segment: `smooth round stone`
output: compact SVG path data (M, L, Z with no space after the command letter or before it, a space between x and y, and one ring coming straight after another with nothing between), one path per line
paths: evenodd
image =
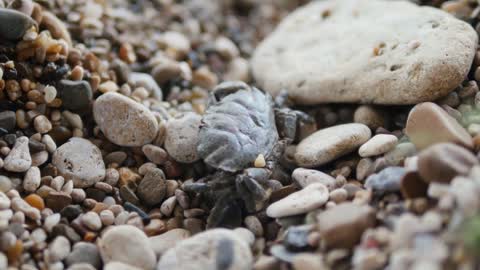
M158 85L154 79L150 74L142 73L132 72L129 78L129 82L135 86L136 87L144 87L146 90L150 92L152 96L158 100L162 100L163 96L162 90L161 89Z
M105 233L97 243L104 263L115 262L120 262L140 268L140 269L151 270L155 268L156 261L156 257L154 252L150 245L149 240L143 231L131 225L122 225L113 227L105 232Z
M87 263L95 267L96 269L100 267L101 263L101 260L97 246L94 244L86 242L79 242L74 245L71 253L66 257L65 261L68 266L75 265L73 264Z
M300 166L308 168L316 167L325 164L351 152L370 139L371 135L371 131L366 125L355 123L344 124L322 129L312 134L300 142L296 150L295 159Z
M292 176L293 180L301 187L304 188L309 185L315 183L320 183L326 186L330 192L331 191L334 190L336 186L335 178L327 174L317 170L301 168L298 168L293 171Z
M106 171L101 152L94 144L87 140L82 138L73 138L61 146L53 153L52 164L58 169L59 173L67 179L72 179L75 187L89 187L105 178Z
M151 237L149 237L150 244L154 251L156 255L160 257L163 254L168 250L173 247L182 240L189 238L191 234L188 230L177 228L178 229L173 229L166 232L162 234Z
M10 132L14 130L16 123L16 115L14 111L2 111L4 112L0 112L0 128L2 128Z
M322 184L318 183L314 183L309 185L301 190L293 193L282 199L272 204L267 208L266 212L269 217L275 218L284 217L302 214L306 213L321 207L328 201L329 196L329 192L326 186Z
M32 158L31 158L28 144L29 140L27 137L23 136L16 139L14 146L4 160L4 164L3 168L8 171L13 172L24 172L28 170L31 166L32 162Z
M473 142L471 137L467 131L451 116L439 106L434 103L428 102L418 104L409 112L405 131L411 142L415 145L417 149L421 150L431 145L443 142L450 142L459 144L469 148L473 148Z
M154 116L147 108L131 99L118 93L113 92L109 92L96 99L93 109L94 119L106 137L112 142L121 146L142 146L151 142L155 139L158 131L158 123Z
M146 173L146 174L138 186L137 190L137 194L140 199L146 204L150 206L157 205L155 204L160 204L163 200L166 194L167 188L165 180L165 176L162 170L157 168L154 168Z
M62 99L62 105L65 109L72 110L80 110L88 108L92 99L93 95L92 90L90 84L86 81L76 81L68 80L64 79L59 81L56 86L57 93L58 97Z
M388 152L394 148L398 141L397 137L393 135L385 134L378 134L373 137L364 144L359 148L359 154L361 157L365 157L376 156Z
M28 29L37 24L31 17L21 12L12 9L0 8L0 37L10 40L17 40L22 38Z
M285 18L273 33L257 47L251 62L254 77L261 87L275 95L282 89L287 89L290 97L296 102L302 104L315 104L333 102L343 102L385 104L411 104L433 100L444 96L460 84L467 75L475 55L478 39L476 32L470 25L438 9L429 7L420 7L407 1L361 0L330 0L328 1L315 1L298 9Z
M252 269L253 263L253 259L251 251L247 243L238 236L235 232L225 229L212 229L207 231L199 233L192 237L177 243L175 247L168 250L161 258L157 266L157 270L169 269L170 270L194 270L198 269L221 270L248 270Z
M172 158L179 162L186 163L191 163L196 161L200 158L197 152L197 148L199 137L200 126L202 117L200 115L193 113L186 113L176 118L169 121L167 125L166 137L164 144L165 148Z

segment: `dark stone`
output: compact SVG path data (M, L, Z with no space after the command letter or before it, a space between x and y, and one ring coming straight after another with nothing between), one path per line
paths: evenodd
M4 136L3 139L8 145L14 145L16 141L17 137L15 134L8 134Z
M21 39L29 28L37 23L30 17L25 14L18 11L12 10L13 9L0 8L0 37L10 40L16 40Z
M81 236L71 227L65 224L57 224L57 225L53 227L51 234L51 239L53 239L58 236L63 236L70 240L73 244L82 240Z
M131 203L135 205L140 205L140 201L139 199L133 191L126 185L125 185L120 188L120 195L123 200Z
M139 185L137 189L137 194L140 199L146 204L150 206L157 205L155 204L160 204L163 200L165 196L166 192L166 188L165 175L161 169L156 168L147 172L147 173L142 180Z
M46 146L42 143L38 141L34 140L29 140L29 149L32 154L40 152L46 150Z
M91 87L89 83L85 81L60 80L57 84L56 88L58 92L58 96L62 99L62 104L64 108L71 110L80 110L88 108L92 99L93 95Z
M66 218L70 221L71 221L78 217L83 211L81 206L79 205L68 205L60 211L61 216Z
M124 62L119 59L116 59L112 62L111 67L115 74L117 79L117 84L120 85L121 85L127 82L129 78L130 74L130 69L128 65Z
M16 125L16 115L14 111L2 111L4 112L0 112L0 128L2 128L8 131L8 132L12 132L14 129Z
M421 179L420 175L416 172L412 171L405 174L401 180L401 192L404 198L419 198L426 197L428 188L428 184Z
M72 137L72 132L67 128L63 126L54 126L51 131L48 133L56 143L57 146L59 146L63 144L68 141L68 139Z
M138 213L140 217L141 217L143 222L146 223L150 222L150 218L147 213L146 213L141 209L133 204L129 202L127 202L123 205L125 210L130 212L134 212Z
M105 199L106 195L105 191L100 190L95 188L88 188L85 190L87 198L91 198L97 201L97 202L101 202Z
M69 205L72 201L72 198L67 194L60 192L53 191L55 192L50 192L48 196L45 199L46 206L51 209L55 212L59 212L64 208Z

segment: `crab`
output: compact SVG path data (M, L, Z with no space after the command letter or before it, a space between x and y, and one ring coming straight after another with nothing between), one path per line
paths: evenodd
M297 129L300 123L314 123L313 119L305 113L289 109L284 105L287 98L285 94L278 96L275 102L269 94L241 82L224 82L216 87L210 95L206 111L202 119L197 150L204 163L211 169L212 173L191 183L183 185L185 191L199 193L213 203L213 207L207 220L207 228L218 227L236 227L240 225L244 215L258 212L265 208L274 187L278 187L278 181L272 180L276 174L284 172L281 162L285 148L295 140ZM259 168L253 167L254 161L260 155L264 155L266 166Z

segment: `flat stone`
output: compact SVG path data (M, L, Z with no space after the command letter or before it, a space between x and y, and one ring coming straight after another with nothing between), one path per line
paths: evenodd
M106 137L112 142L121 146L142 146L153 141L157 135L158 129L158 124L156 118L147 108L131 99L118 93L113 92L109 92L97 98L94 104L93 112L95 121L98 125Z
M375 211L369 205L359 205L352 203L343 203L328 209L317 215L317 222L318 229L325 243L328 248L351 248L358 243L364 231L375 224Z
M157 266L157 270L169 269L170 270L194 270L199 269L222 270L248 270L252 269L253 263L252 253L247 243L243 240L233 231L224 229L212 229L198 234L190 238L180 241L175 247L168 250L161 258Z
M417 105L409 112L405 131L411 142L415 145L417 149L421 150L431 145L443 142L450 142L459 144L469 148L473 148L473 142L471 137L467 131L451 116L439 106L434 103L426 102Z
M31 166L32 162L28 145L29 139L24 136L17 138L17 139L13 147L7 156L4 160L4 164L3 168L8 171L15 172L24 172L28 170Z
M188 163L194 162L200 159L200 158L197 152L197 147L199 139L199 135L200 125L202 117L200 115L193 113L186 113L178 117L169 121L167 125L166 137L164 144L165 148L172 158L179 162Z
M156 255L159 257L163 254L168 250L174 247L183 240L189 238L191 235L190 231L180 228L176 228L178 229L173 229L162 234L150 237L149 238L150 244Z
M449 183L456 175L467 175L470 171L472 167L479 164L479 162L475 155L463 147L450 143L442 143L431 146L418 154L418 171L423 180L429 183L432 182Z
M293 180L301 187L304 188L309 185L315 183L320 183L326 186L330 192L336 188L336 183L335 178L327 174L317 170L301 168L298 168L293 171L292 176Z
M166 191L167 187L166 185L165 176L162 170L157 168L155 168L149 171L148 171L138 186L137 190L137 194L140 199L146 204L150 206L156 205L161 203L166 195Z
M264 40L256 50L251 62L254 77L260 86L275 95L282 89L287 89L290 97L298 104L315 104L333 102L370 103L379 104L413 104L425 101L431 101L446 95L461 83L469 72L477 48L478 36L470 25L438 9L430 7L421 7L406 1L360 0L331 0L313 2L298 9L285 18L273 33Z
M318 183L314 183L309 185L301 190L293 193L286 197L272 204L267 208L266 212L268 216L274 218L290 216L302 214L306 213L321 207L328 201L329 195L328 189L325 185Z
M143 231L131 225L122 225L113 227L105 232L103 236L97 242L103 262L106 264L113 261L128 264L146 270L151 270L155 268L156 261L156 257L147 237Z
M106 171L101 152L96 145L85 139L76 137L70 139L68 142L57 148L52 157L52 164L58 169L59 173L67 179L72 179L75 187L80 187L82 188L91 186L97 182L103 180L105 177Z
M343 124L319 130L309 136L300 142L296 149L295 158L296 161L300 166L308 168L316 167L327 163L353 151L370 139L371 135L370 129L366 125L355 123Z
M0 37L10 40L17 40L22 38L28 29L37 24L31 17L21 12L12 9L0 8Z
M393 135L385 134L378 134L373 137L364 144L359 148L359 155L362 157L367 157L380 155L385 153L393 149L396 145L398 141L397 137Z
M86 81L76 81L68 80L64 79L59 81L56 86L57 92L58 97L62 99L62 105L65 109L72 110L80 110L88 108L92 99L93 95L92 90L90 84Z

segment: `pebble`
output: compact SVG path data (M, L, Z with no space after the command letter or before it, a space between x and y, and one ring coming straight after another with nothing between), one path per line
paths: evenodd
M19 40L25 35L26 31L36 24L34 20L29 16L21 12L14 10L10 9L0 8L0 37L10 40Z
M40 115L34 118L34 127L36 131L42 134L44 134L48 132L52 129L52 125L48 118L47 117L43 115Z
M130 74L129 81L136 87L143 87L149 91L152 95L154 97L158 100L162 100L163 96L162 90L161 89L156 82L153 77L149 74L143 73L133 72Z
M77 263L79 264L74 264L67 268L67 270L94 270L97 269L93 266L89 264L85 263Z
M140 270L142 269L125 263L117 262L111 262L107 264L106 264L104 268L104 270Z
M259 219L255 216L252 215L250 216L245 217L244 221L245 227L249 229L256 237L262 237L264 233L263 225L262 224Z
M351 248L358 243L364 231L375 224L375 211L370 206L364 205L360 205L346 202L348 203L342 203L324 211L317 215L317 227L325 243L328 248Z
M82 222L87 228L91 230L96 231L100 230L102 227L102 222L98 214L92 211L89 211L82 216Z
M266 212L269 217L275 218L291 216L301 214L303 214L321 207L327 202L329 197L329 193L327 187L320 183L314 183L309 185L301 190L293 193L282 199L273 203L267 208Z
M36 191L40 185L41 183L41 176L40 169L37 167L30 167L25 174L23 182L23 186L24 190L30 193L32 193Z
M30 167L32 162L28 145L29 139L24 136L17 138L13 148L10 151L7 156L4 160L4 164L3 168L8 171L15 172L23 172L27 171Z
M97 243L103 262L108 263L113 261L126 263L145 270L154 270L156 262L156 257L154 252L150 245L149 240L143 231L131 225L121 225L113 227L105 232L101 238Z
M62 236L57 236L49 245L48 249L49 253L48 252L49 257L48 257L50 262L57 262L62 260L66 258L69 254L71 249L69 240L66 237Z
M138 186L137 190L137 194L140 199L145 203L150 206L157 205L155 204L160 204L163 200L166 194L166 189L167 189L165 180L165 176L162 170L157 168L154 168L147 172Z
M467 175L472 167L479 164L478 159L468 150L460 146L450 143L442 143L433 145L419 153L418 158L418 171L423 180L428 183L432 182L449 183L456 175Z
M317 131L300 142L295 153L295 159L300 166L308 168L316 167L327 163L353 151L371 138L371 132L369 128L362 124L352 123L334 126Z
M407 172L404 167L387 167L378 173L370 175L365 182L365 187L372 190L378 194L382 195L386 193L391 193L398 192L400 189L401 181L404 176Z
M417 105L409 112L405 131L411 142L415 144L416 148L420 150L424 149L431 145L443 142L450 142L459 144L469 148L473 148L472 138L466 130L452 117L440 107L434 103L426 102Z
M98 248L95 244L84 242L79 242L74 245L71 253L66 257L65 261L67 266L70 266L76 264L84 263L88 264L92 266L96 269L100 268L101 264L101 260Z
M59 192L54 191L49 193L47 197L45 199L45 203L47 207L51 209L55 212L59 212L64 208L69 205L72 201L72 197L67 194L60 192Z
M85 188L94 185L95 183L104 179L106 173L102 155L98 147L87 140L82 138L71 138L68 142L57 148L52 157L52 164L58 169L59 173L67 179L72 179L75 187Z
M66 109L75 111L78 110L83 110L89 107L92 100L93 94L90 84L86 81L79 81L65 80L65 79L59 81L56 86L57 92L58 97L62 99L62 106Z
M293 171L292 176L293 180L301 187L304 188L311 184L316 183L320 183L324 185L331 191L336 188L336 183L335 178L327 174L317 170L301 168L298 168Z
M393 135L385 134L378 134L373 137L364 144L359 148L359 155L362 157L368 157L380 155L385 153L393 149L396 145L398 141L397 137Z
M357 108L354 113L354 122L364 124L370 128L371 130L375 130L380 127L385 127L387 123L386 119L385 118L385 112L372 106L368 105L362 105Z
M400 187L401 193L404 198L421 198L426 197L428 188L429 188L428 184L424 182L418 173L419 172L412 171L408 172L402 177Z
M158 124L156 118L147 108L131 99L118 93L110 92L100 96L94 103L93 112L95 121L105 136L112 142L121 146L142 146L153 141L157 135L158 129Z
M347 200L348 198L348 191L343 188L339 188L330 192L329 199L337 204L338 204Z
M10 199L8 197L5 193L0 191L0 209L5 210L3 209L8 209L10 207L11 203Z
M180 228L176 228L178 229L173 229L166 232L162 234L150 237L149 238L150 244L156 255L159 257L163 254L168 250L174 247L183 240L189 238L191 235L190 231Z
M11 111L2 111L4 112L0 112L0 128L2 128L9 132L12 132L14 129L16 125L16 116L15 112Z
M42 14L41 26L47 29L51 34L53 38L58 39L62 39L67 43L69 47L72 47L72 42L70 34L68 30L62 20L61 20L54 14L48 11L44 10L43 9Z
M250 270L253 266L253 257L250 249L247 243L243 240L233 231L224 229L212 229L201 233L177 243L175 247L168 250L160 259L156 269L185 270L203 269L218 270Z
M197 147L199 139L198 132L199 134L201 119L202 119L200 115L193 113L185 113L171 120L167 124L166 136L164 144L166 150L172 158L179 162L186 163L192 163L200 159L200 158L197 152Z
M273 33L258 46L251 61L253 75L260 86L275 95L282 89L287 89L290 97L297 103L305 104L334 103L343 102L385 104L413 104L425 101L429 101L445 96L461 83L467 75L475 55L478 39L476 32L470 25L436 9L422 8L413 3L376 0L362 0L360 4L355 0L329 1L311 2L298 9L286 17Z
M168 157L168 155L166 151L160 147L151 144L147 144L142 147L142 151L149 160L154 163L158 165L160 165L164 164Z
M293 269L296 270L321 270L328 269L327 267L324 263L321 256L316 255L318 254L314 254L302 253L304 254L299 254L294 257L292 263Z

